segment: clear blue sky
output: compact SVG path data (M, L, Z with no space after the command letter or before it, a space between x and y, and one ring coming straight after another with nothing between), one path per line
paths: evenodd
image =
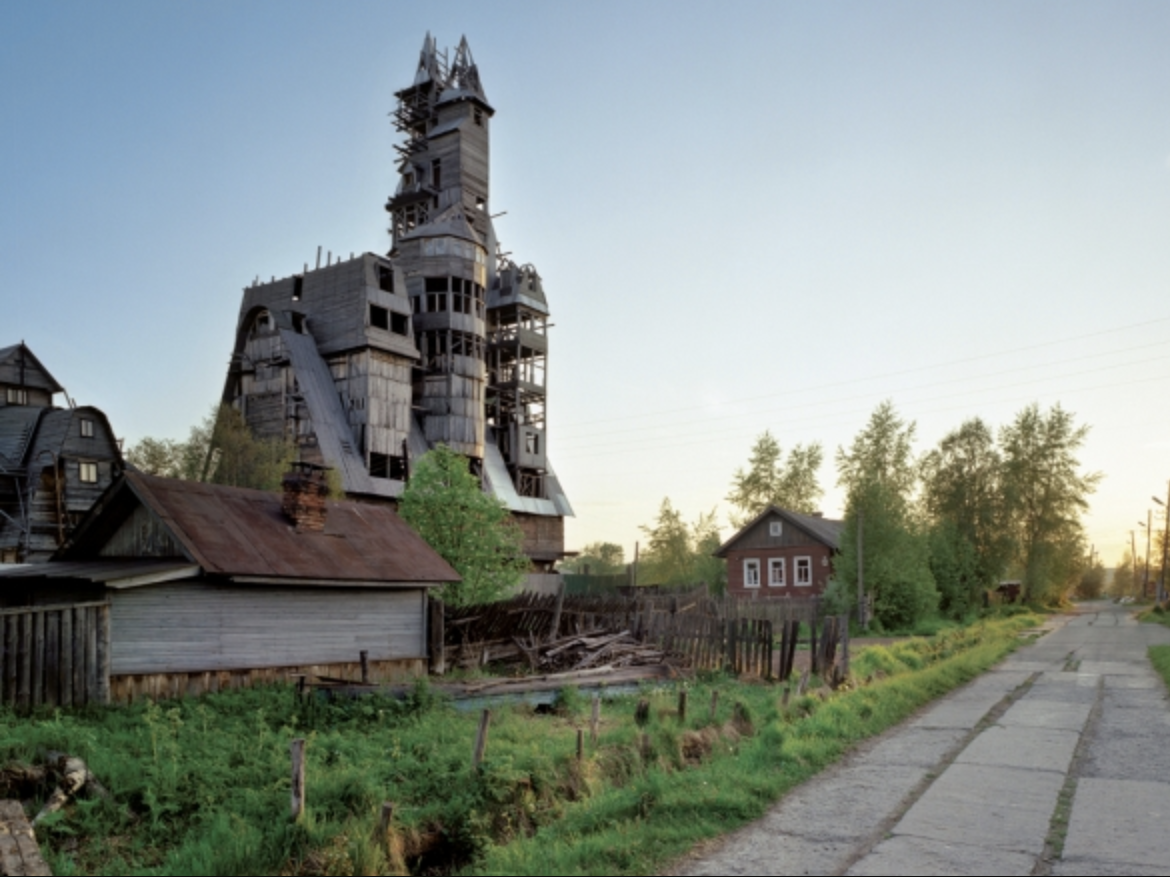
M222 385L241 289L255 277L294 273L322 246L341 254L388 247L383 201L394 186L392 92L409 81L426 31L448 46L467 34L497 115L493 127L493 204L505 248L541 269L554 313L549 449L579 514L569 527L570 548L600 538L631 545L666 495L692 519L720 503L757 434L769 427L785 446L819 439L827 448L825 512L841 511L831 459L884 397L918 423L922 450L970 415L1001 425L1028 401L1061 402L1094 427L1084 462L1106 474L1089 521L1091 538L1112 562L1170 470L1170 3L893 3L622 3L16 2L0 5L0 344L24 338L79 401L103 407L127 442L149 435L181 437L216 399Z

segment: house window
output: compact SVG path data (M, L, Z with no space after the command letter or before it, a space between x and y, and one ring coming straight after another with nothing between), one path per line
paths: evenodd
M402 481L406 480L406 462L404 457L387 455L374 452L370 453L370 476L376 478Z
M760 561L757 559L748 559L744 561L744 584L745 588L760 588Z
M292 297L292 301L301 301L303 294L304 276L294 276L294 289Z
M98 480L98 467L96 463L90 462L81 462L79 465L79 478L82 483L92 484L96 484Z
M404 336L408 335L408 316L395 312L390 312L390 331L396 334Z
M771 521L769 527L769 535L772 537L780 537L783 533L783 523L779 521Z
M370 305L370 325L374 328L385 330L389 330L389 313L387 309L383 307L375 305Z
M383 265L378 265L378 275L379 287L382 291L394 293L394 274L392 269Z
M799 557L795 559L795 584L798 586L812 586L812 573L811 575L812 562L810 557Z
M539 454L539 434L528 432L530 433L526 433L526 453L529 455L534 456Z
M768 582L770 587L782 587L786 585L785 574L785 560L782 558L773 558L769 560L769 575Z
M7 403L11 405L17 405L24 406L28 404L28 395L26 389L20 388L8 387L6 395Z
M81 418L80 425L81 436L84 438L95 438L95 422L91 419Z

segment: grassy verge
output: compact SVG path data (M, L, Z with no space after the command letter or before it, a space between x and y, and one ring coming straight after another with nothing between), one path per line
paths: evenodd
M1162 645L1149 648L1149 655L1152 663L1157 671L1162 677L1168 687L1170 687L1170 645Z
M453 711L422 685L406 703L371 698L343 703L300 703L288 687L229 692L193 700L24 718L0 712L0 763L40 763L49 750L80 755L111 792L109 799L81 800L37 829L54 874L348 874L481 872L524 874L646 873L695 844L759 816L771 800L842 755L853 743L897 723L923 704L982 672L1013 648L1028 618L1013 618L945 632L936 637L865 649L854 658L854 674L873 683L826 698L807 695L782 706L778 687L713 677L689 685L688 720L678 721L676 690L644 690L651 717L643 728L634 724L635 697L606 700L598 739L576 760L577 729L588 727L589 703L572 689L564 692L556 714L539 714L529 707L500 708L493 713L487 757L478 771L469 766L478 715ZM307 738L307 815L298 823L289 822L289 741ZM0 771L1 795L22 797L35 811L51 789L15 789ZM390 841L372 836L383 799L396 804ZM714 717L708 710L715 690L720 694Z
M1160 606L1154 606L1138 614L1139 620L1147 622L1161 624L1170 627L1170 611Z

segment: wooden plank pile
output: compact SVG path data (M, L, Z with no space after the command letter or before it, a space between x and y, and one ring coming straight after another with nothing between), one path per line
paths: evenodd
M41 854L32 828L19 801L3 799L0 803L0 873L7 875L26 875L30 877L53 874Z

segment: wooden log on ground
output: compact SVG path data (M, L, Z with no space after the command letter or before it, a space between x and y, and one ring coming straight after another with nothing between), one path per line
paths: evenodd
M0 873L7 875L23 875L23 877L47 877L52 873L40 852L33 830L26 817L20 802L10 800L0 801Z

